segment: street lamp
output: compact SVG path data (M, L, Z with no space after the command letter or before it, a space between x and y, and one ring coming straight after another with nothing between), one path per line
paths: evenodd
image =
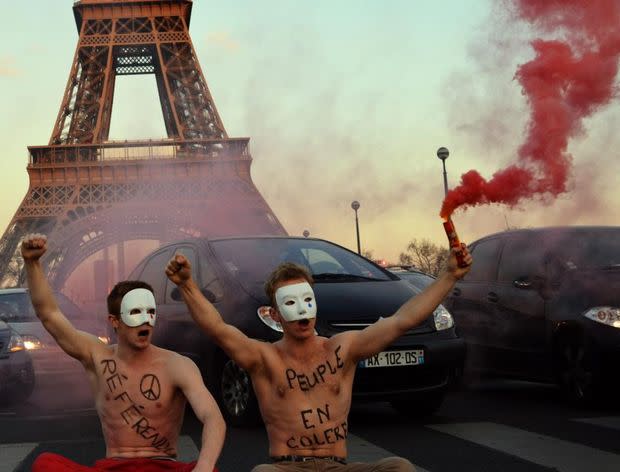
M359 207L360 209L360 204L358 201L354 201L351 203L351 207L355 212L355 224L356 228L357 246L357 251L361 256L360 237L359 233L358 212L357 214Z
M305 238L308 238L310 234L310 233L307 229L302 232L304 233L302 233Z
M443 170L444 192L446 196L448 192L447 175L446 169L445 162L449 155L449 151L448 149L444 147L440 147L437 151L437 157L442 160Z

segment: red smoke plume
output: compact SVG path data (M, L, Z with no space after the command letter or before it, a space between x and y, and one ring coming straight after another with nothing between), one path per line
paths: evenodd
M541 32L560 32L564 40L536 40L532 42L535 58L517 69L516 76L531 108L526 140L519 148L517 163L497 172L487 182L475 169L463 174L459 186L450 191L442 205L441 216L447 219L457 207L493 203L517 204L523 199L539 195L557 196L567 190L566 186L571 168L572 157L567 151L568 139L582 132L582 121L613 98L620 51L620 2L616 0L512 0L517 18L529 21Z

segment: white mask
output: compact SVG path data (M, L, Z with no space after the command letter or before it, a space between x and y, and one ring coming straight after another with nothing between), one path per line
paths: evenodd
M125 294L121 302L120 313L122 321L129 327L137 327L147 323L151 326L155 326L156 316L156 305L153 293L145 288L137 288Z
M308 282L286 285L278 288L275 293L275 297L280 315L287 321L296 321L304 319L315 318L317 309L313 290Z

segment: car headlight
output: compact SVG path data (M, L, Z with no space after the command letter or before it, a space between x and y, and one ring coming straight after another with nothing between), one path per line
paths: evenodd
M35 350L40 349L44 347L44 345L36 336L30 335L23 335L22 338L25 349L30 350Z
M600 307L593 307L584 312L582 315L594 321L611 326L616 328L620 328L620 308L607 306Z
M437 331L448 329L454 326L454 320L452 316L449 312L443 305L439 305L433 314L435 326Z
M14 352L23 351L25 348L23 338L19 335L15 333L13 333L9 341L8 350L10 352Z
M270 312L271 307L267 306L262 306L257 309L257 314L260 320L266 325L275 331L282 333L283 331L281 324L272 318Z

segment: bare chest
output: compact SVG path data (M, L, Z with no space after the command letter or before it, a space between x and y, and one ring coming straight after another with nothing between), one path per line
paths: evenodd
M287 454L296 451L321 449L328 455L333 453L344 454L344 441L348 431L347 420L351 399L351 388L354 370L347 363L343 349L339 346L327 347L323 350L314 353L306 359L297 359L284 355L279 356L270 369L271 382L266 382L262 404L262 410L271 444L272 454ZM258 388L256 393L260 396Z
M271 394L277 397L289 399L302 399L310 397L318 397L338 395L347 382L347 371L340 345L302 359L297 359L286 356L279 356L271 366Z
M96 394L96 406L105 428L121 433L138 435L145 439L162 438L169 435L171 425L183 413L184 401L178 390L173 384L164 367L158 361L140 366L127 366L115 357L103 357L97 361L96 372L97 383Z

